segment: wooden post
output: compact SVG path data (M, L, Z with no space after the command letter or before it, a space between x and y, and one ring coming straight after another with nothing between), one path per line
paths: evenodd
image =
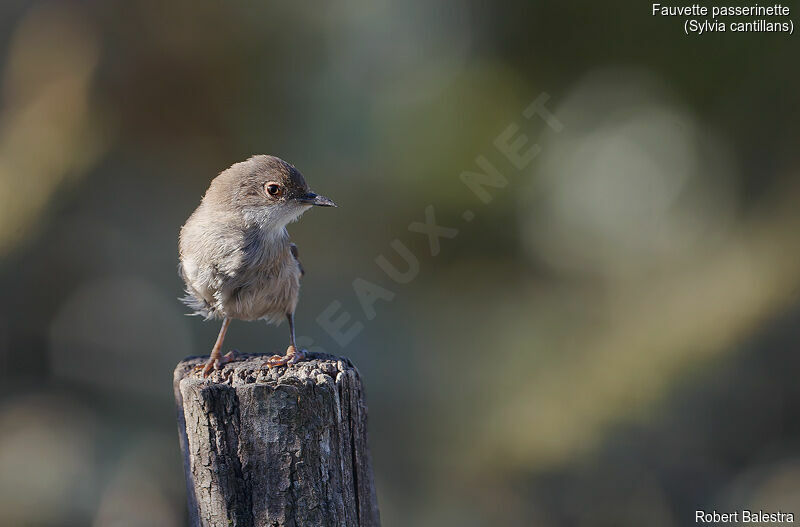
M245 356L204 378L193 369L205 358L190 358L179 363L174 372L174 389L177 406L179 431L187 485L191 527L290 527L374 527L380 524L366 433L367 410L359 373L349 360L328 355L310 354L310 360L270 370L263 366L266 356Z

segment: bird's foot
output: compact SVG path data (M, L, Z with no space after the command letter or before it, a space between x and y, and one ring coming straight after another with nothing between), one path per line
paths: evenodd
M266 367L271 368L287 365L294 364L303 360L306 358L306 354L304 350L299 350L293 346L289 346L287 350L286 355L282 356L278 355L274 355L266 361Z
M225 364L226 364L240 359L236 356L236 351L231 351L224 355L216 354L216 356L212 353L207 362L204 364L199 365L195 367L195 371L202 370L203 377L208 377L212 370L221 370Z

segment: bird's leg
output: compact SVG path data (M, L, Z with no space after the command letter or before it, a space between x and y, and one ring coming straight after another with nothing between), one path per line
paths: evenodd
M305 359L305 351L297 349L295 339L294 316L292 312L287 315L290 333L290 343L285 356L275 355L268 359L266 365L270 368L291 364L294 364Z
M213 369L220 370L223 365L235 360L233 351L229 352L223 356L221 352L222 345L230 322L230 318L225 318L214 346L212 349L209 359L204 365L200 365L195 368L198 370L202 369L204 377L207 377Z

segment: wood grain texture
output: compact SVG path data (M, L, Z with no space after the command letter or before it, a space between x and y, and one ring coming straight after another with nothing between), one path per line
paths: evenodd
M174 373L174 387L187 487L191 526L280 527L328 526L371 527L380 525L367 440L367 413L360 376L349 360L328 355L310 354L310 360L269 370L263 366L266 356L247 356L204 379L193 367L204 362L204 358L189 358L178 364Z

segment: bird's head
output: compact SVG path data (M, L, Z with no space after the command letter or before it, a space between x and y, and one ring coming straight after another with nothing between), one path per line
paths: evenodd
M337 207L333 201L310 190L303 176L295 167L279 158L267 155L256 155L245 161L234 165L222 174L231 173L227 178L234 190L231 196L234 206L240 210L248 223L254 223L265 229L282 229L289 223L298 219L302 214L313 206Z

